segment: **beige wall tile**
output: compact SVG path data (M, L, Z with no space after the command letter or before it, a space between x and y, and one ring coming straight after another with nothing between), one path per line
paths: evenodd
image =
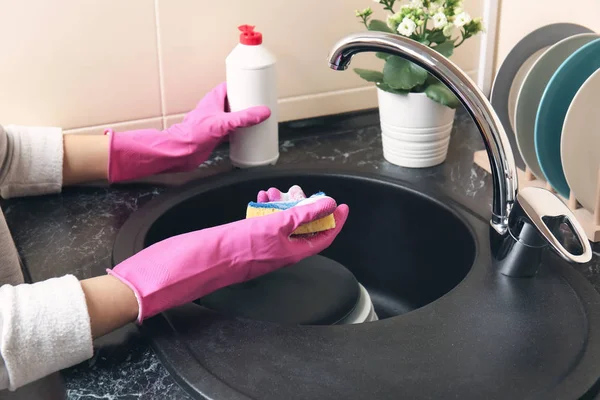
M335 91L319 94L287 98L279 100L279 115L280 121L286 121L302 119L365 109L373 108L377 107L377 92L374 86L357 88Z
M131 121L113 124L107 124L82 128L67 130L64 131L65 134L102 135L106 129L110 128L117 132L142 129L154 129L163 130L163 117L157 117L148 119Z
M0 45L2 61L0 65L0 122L5 123L62 126L66 129L100 124L112 121L123 121L157 116L161 116L154 5L152 0L17 0L0 0Z
M165 127L168 128L175 124L176 124L182 121L185 115L186 114L176 114L178 115L173 115L165 117Z
M327 66L326 57L334 43L346 34L364 29L354 15L354 9L370 6L379 9L371 0L317 0L291 1L259 0L233 0L226 2L210 2L191 0L158 0L159 42L163 75L165 112L169 114L188 112L206 92L225 79L225 58L238 42L237 26L246 23L255 25L264 34L266 46L274 52L278 59L279 87L280 98L285 99L282 120L304 116L308 112L301 103L297 110L306 110L301 112L285 111L294 109L293 97L302 103L307 95L316 95L320 98L327 98L327 93L365 87L365 83L352 72L341 73L332 71ZM453 60L466 71L477 67L479 38L473 38L457 50ZM346 111L372 103L364 103L364 98L344 99L345 108L339 103L322 102L322 107L310 106L314 110L323 113ZM362 54L355 57L352 67L380 68L383 63L372 55ZM483 0L466 0L465 7L473 16L481 14Z
M596 0L572 0L568 4L561 0L544 0L543 5L537 1L509 0L501 0L499 26L496 52L496 71L513 47L526 35L538 28L553 23L570 22L585 26L600 33L600 21L598 17L600 13L600 3ZM566 12L567 8L573 12Z
M481 35L474 36L463 43L455 52L451 59L454 62L462 69L472 75L478 67L479 57L480 51L479 47L480 45ZM468 12L473 18L482 17L483 11L484 0L463 0L463 6L466 12ZM487 22L483 20L484 27L487 26Z
M191 0L19 0L0 0L0 47L3 61L0 65L0 123L60 126L74 133L97 132L107 125L132 120L135 127L139 120L156 122L161 115L175 115L189 111L207 92L224 79L224 59L238 41L237 25L253 23L265 34L265 43L278 57L280 116L282 121L361 109L377 106L373 86L362 81L351 71L340 73L329 70L325 59L334 42L348 33L364 29L354 16L354 9L372 6L385 19L384 11L370 0L306 0L302 1L256 0L205 1ZM475 38L456 51L452 59L465 71L473 71L477 65L479 39ZM360 54L351 67L380 68L383 63L372 55ZM465 0L465 7L474 17L481 14L483 0Z

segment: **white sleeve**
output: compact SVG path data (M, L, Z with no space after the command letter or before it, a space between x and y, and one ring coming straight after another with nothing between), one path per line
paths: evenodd
M0 196L7 198L13 197L38 195L61 192L62 184L63 154L64 153L62 128L46 127L30 127L10 125L4 127L0 126Z
M0 390L6 389L13 390L60 370L77 364L93 356L93 347L90 320L83 290L77 278L70 274L60 278L54 278L42 282L15 286L5 285L0 287Z

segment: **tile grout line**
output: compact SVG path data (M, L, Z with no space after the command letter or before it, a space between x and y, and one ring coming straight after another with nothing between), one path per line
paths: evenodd
M284 97L278 99L278 102L282 103L286 103L295 101L300 100L310 100L310 99L327 97L333 95L350 94L359 93L363 91L368 91L374 88L370 86L363 86L361 87L344 89L338 90L334 90L326 92L314 93L303 95ZM165 118L183 117L187 114L184 113L177 113L165 115Z
M316 93L309 93L311 94L293 96L278 98L279 102L287 103L299 100L309 100L315 98L321 98L333 95L351 94L358 93L371 90L375 88L375 85L370 85L368 86L363 86L352 88L342 89ZM472 79L476 79L478 71L477 69L473 69L468 71L463 71Z
M70 133L74 131L86 130L93 129L103 129L112 126L126 124L151 122L158 119L162 120L161 116L152 117L120 121L116 121L110 122L94 125L75 127L62 130L66 133Z
M162 128L163 130L166 129L166 117L165 113L166 107L166 103L164 85L164 74L162 62L162 51L160 30L159 7L158 0L154 0L155 22L156 36L157 56L159 79L160 103L161 110Z
M374 86L362 86L360 87L352 88L302 95L285 97L279 99L279 102L284 104L296 101L301 101L310 100L316 98L325 98L329 96L333 96L347 94L354 94L367 91L374 89ZM150 122L157 119L160 119L164 129L166 129L167 121L168 118L182 118L187 114L183 113L165 114L163 109L160 116L122 121L117 121L90 126L76 127L67 129L64 131L76 131L86 129L99 129L112 124L122 124L144 122ZM470 78L474 79L478 72L475 68L475 70L465 71Z
M342 89L316 93L309 93L311 94L283 97L278 99L279 102L286 103L301 100L308 100L316 98L322 98L330 96L334 96L338 95L359 93L365 91L373 90L376 87L373 85L371 86L364 86L353 88Z

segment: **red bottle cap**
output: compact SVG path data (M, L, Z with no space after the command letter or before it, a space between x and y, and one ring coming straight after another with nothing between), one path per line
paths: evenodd
M255 32L254 29L256 27L249 25L242 25L237 28L242 32L240 36L240 43L245 45L254 46L262 44L262 34L259 32Z

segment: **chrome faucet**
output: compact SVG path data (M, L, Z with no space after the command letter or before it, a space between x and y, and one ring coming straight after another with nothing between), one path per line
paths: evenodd
M491 226L496 234L508 242L499 245L495 255L497 260L504 262L500 270L507 276L532 276L536 272L526 263L515 262L514 255L522 253L525 248L541 248L548 244L565 260L571 262L584 263L591 260L592 253L590 244L583 229L567 206L553 194L545 189L530 187L518 191L518 180L517 171L511 147L505 132L495 112L483 93L466 74L451 61L436 51L414 40L398 35L371 31L348 35L335 44L329 58L329 64L332 69L342 71L347 69L354 55L363 52L381 52L404 58L423 68L443 83L456 95L473 119L482 136L490 161L493 184L493 196ZM582 246L575 254L565 248L557 237L558 225L568 226ZM531 229L532 224L537 229Z

